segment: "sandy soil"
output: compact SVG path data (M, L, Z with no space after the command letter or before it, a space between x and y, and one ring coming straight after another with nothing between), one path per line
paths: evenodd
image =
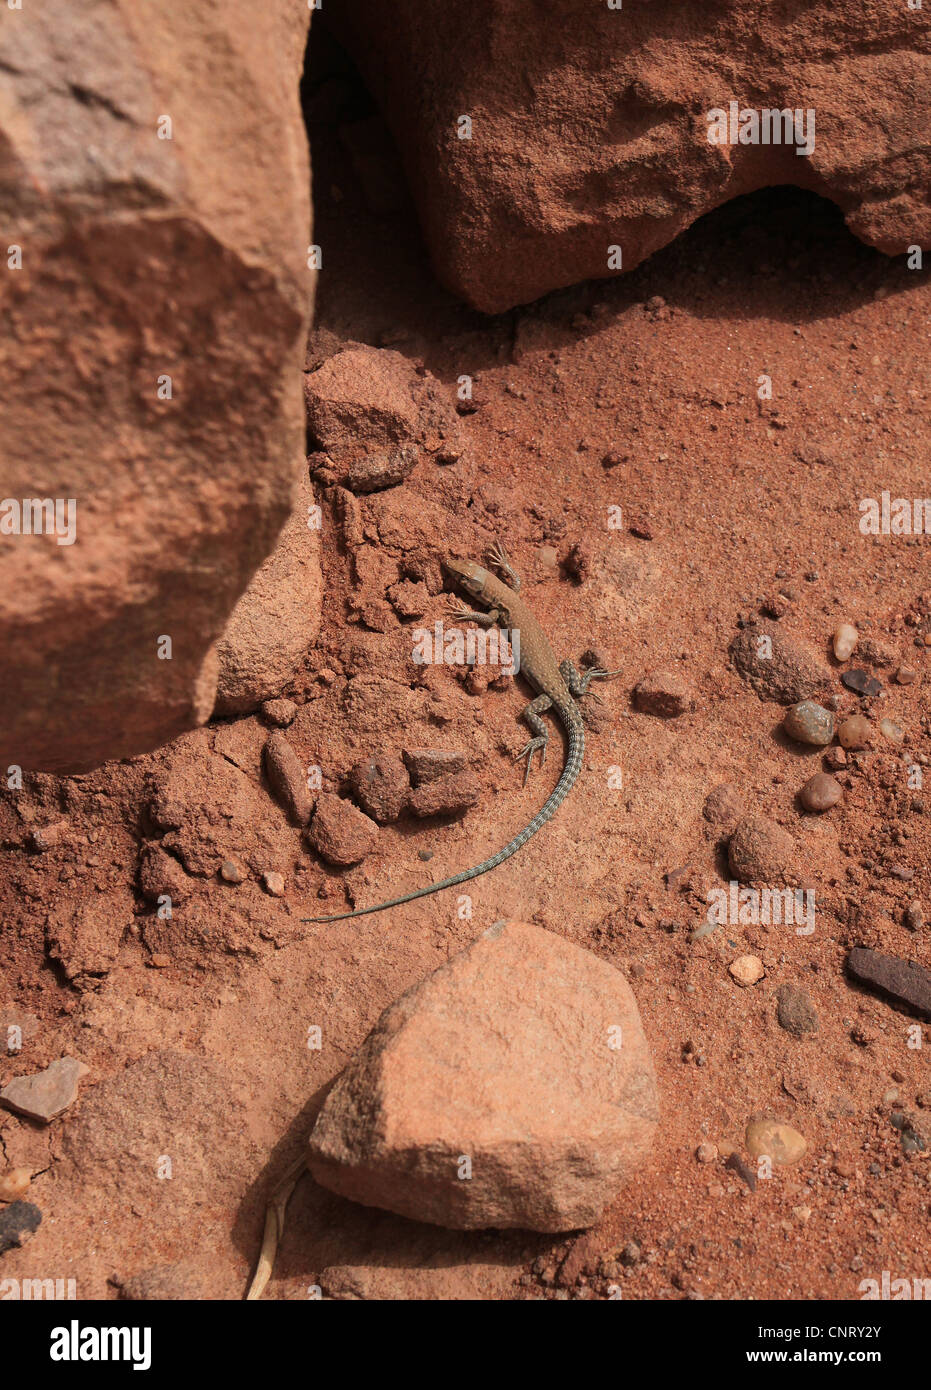
M556 780L555 758L525 789L511 759L526 737L516 719L528 696L518 683L433 667L412 684L406 625L370 632L346 603L360 598L324 496L325 620L311 663L288 693L301 707L288 737L334 788L356 759L418 743L468 749L482 784L481 803L461 819L384 827L375 853L348 876L323 867L263 788L259 760L267 729L260 717L216 723L164 750L75 779L38 778L0 807L2 1011L27 1016L23 1050L4 1064L3 1080L72 1054L89 1066L77 1101L46 1129L0 1111L0 1159L30 1168L43 1223L29 1244L4 1256L3 1277L76 1277L79 1297L106 1297L150 1267L171 1266L158 1291L241 1297L258 1246L266 1192L300 1149L327 1088L387 1004L493 922L508 915L541 924L612 961L632 982L656 1062L663 1113L652 1166L616 1199L599 1227L577 1237L451 1233L354 1206L302 1182L268 1297L303 1298L314 1283L336 1297L602 1297L612 1281L630 1298L852 1298L864 1277L928 1275L929 1152L904 1153L899 1112L928 1126L928 1052L908 1046L913 1019L849 983L846 950L859 943L931 964L928 931L904 924L909 902L931 903L931 802L907 786L907 768L931 753L926 632L931 626L927 539L860 535L859 499L928 494L928 291L926 278L857 244L831 205L783 188L723 207L623 281L586 285L494 319L466 310L434 285L403 192L394 211L375 211L334 130L321 123L315 154L318 237L325 250L313 351L326 353L345 340L395 347L449 385L471 374L481 408L461 418L468 449L457 465L421 462L404 486L361 501L372 544L393 562L413 535L415 559L504 540L559 657L593 651L621 674L591 697L583 777L556 819L506 866L472 884L473 919L460 921L449 893L355 922L302 926L307 910L338 911L348 895L367 902L479 860L525 822ZM727 659L739 623L765 611L832 665L839 710L894 718L907 734L902 748L878 741L839 774L845 797L825 816L805 815L796 796L823 756L784 739L779 706L761 701ZM795 836L817 899L817 931L727 926L695 942L710 888L727 879L718 835L702 814L708 791L724 782ZM203 862L171 924L159 923L138 885L139 850L162 836L180 805L184 851ZM724 1161L757 1113L788 1121L809 1143L803 1159L751 1188ZM840 619L894 652L881 700L861 701L841 685L829 638ZM671 670L688 686L692 709L669 721L636 711L630 693L643 676ZM787 983L805 990L819 1017L818 1033L797 1039L776 1022L777 991ZM53 946L75 903L92 905L79 943L88 969L69 982ZM740 988L727 966L744 953L761 957L765 978ZM29 828L62 819L67 829L45 853L30 848ZM232 853L249 871L242 886L222 883L210 867ZM285 874L285 897L268 896L258 881L267 868ZM323 1050L306 1048L310 1025L323 1026ZM900 663L918 672L910 686L892 679ZM757 399L760 375L772 377L773 400Z

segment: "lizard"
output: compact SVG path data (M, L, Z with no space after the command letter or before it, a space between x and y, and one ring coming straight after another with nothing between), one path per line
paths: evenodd
M301 919L309 923L334 922L386 910L469 881L497 867L516 853L551 819L568 795L580 773L585 746L583 718L577 700L587 693L591 681L620 674L593 667L580 674L569 658L558 664L542 627L519 593L521 584L502 545L496 541L487 558L492 565L511 580L508 585L474 560L443 559L443 568L484 608L474 611L454 599L450 611L458 621L472 621L483 627L497 626L520 633L520 670L538 694L521 713L533 735L514 761L526 758L524 782L526 786L535 753L539 750L541 768L545 761L549 732L540 715L553 709L567 730L568 747L560 778L541 809L504 847L478 865L398 897L370 906L337 914Z

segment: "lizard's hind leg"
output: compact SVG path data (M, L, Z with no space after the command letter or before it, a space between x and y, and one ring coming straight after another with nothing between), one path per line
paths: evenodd
M521 716L529 726L535 737L530 740L516 757L515 762L525 757L527 760L523 784L526 785L530 773L534 752L541 749L541 768L545 760L545 755L549 737L549 732L540 715L551 708L552 700L549 695L541 694L525 707Z
M559 665L560 673L574 698L579 698L587 694L592 680L608 678L618 675L621 671L608 671L599 667L592 667L580 674L571 659L567 658Z

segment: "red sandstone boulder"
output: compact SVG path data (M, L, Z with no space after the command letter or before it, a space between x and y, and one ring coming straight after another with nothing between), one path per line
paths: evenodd
M519 922L500 922L388 1008L328 1096L310 1139L308 1165L317 1182L344 1196L418 1220L456 1228L519 1227L552 1232L591 1226L624 1182L645 1162L658 1118L653 1066L633 995L624 977L606 962L550 932Z

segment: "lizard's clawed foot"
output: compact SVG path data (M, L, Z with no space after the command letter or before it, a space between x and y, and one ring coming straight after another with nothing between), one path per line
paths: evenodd
M523 785L526 786L530 773L534 755L538 748L541 752L541 769L545 761L545 756L548 740L548 736L537 736L528 741L524 748L516 756L514 761L519 761L523 758L527 758Z
M502 543L496 539L489 548L486 555L488 563L506 575L515 591L519 591L521 582L511 563L507 552Z
M456 594L449 594L447 602L447 612L450 617L462 621L468 619L471 615L471 610Z

